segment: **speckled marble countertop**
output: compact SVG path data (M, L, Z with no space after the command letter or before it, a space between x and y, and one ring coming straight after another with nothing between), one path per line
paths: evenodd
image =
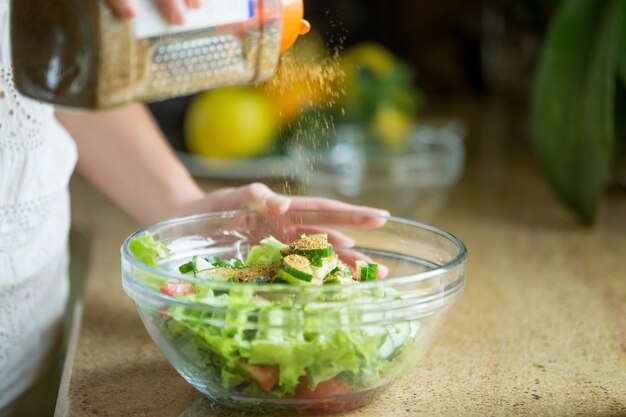
M605 416L626 415L626 191L611 192L603 202L594 228L579 227L550 194L534 161L525 154L488 154L476 153L460 185L453 191L448 207L431 222L458 235L469 248L467 291L453 307L437 341L419 366L373 404L349 413L350 417L488 415L562 416L566 415ZM86 283L82 327L69 380L69 390L57 407L57 416L238 416L242 414L214 407L180 377L152 343L130 301L121 289L119 247L124 238L138 226L78 178L72 184L75 220L91 228L93 239L91 263Z

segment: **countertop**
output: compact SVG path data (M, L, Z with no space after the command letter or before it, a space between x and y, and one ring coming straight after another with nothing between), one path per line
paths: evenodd
M479 146L473 148L465 175L452 193L446 209L430 221L462 238L469 250L466 292L453 307L437 340L420 365L373 404L346 414L350 417L488 415L562 416L566 415L605 416L626 415L626 190L610 191L603 200L595 226L583 227L556 201L546 184L537 163L524 146ZM91 260L85 285L83 319L69 379L69 388L57 406L57 416L242 416L212 405L178 375L151 341L134 308L121 288L119 248L124 238L139 227L81 179L74 178L72 188L75 222L88 227L92 237ZM206 182L202 185L209 189L217 184Z

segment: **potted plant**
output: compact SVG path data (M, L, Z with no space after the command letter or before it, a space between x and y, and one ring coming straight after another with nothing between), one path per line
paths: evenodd
M556 12L548 30L534 83L532 102L532 128L536 147L548 179L560 199L586 223L593 223L599 199L604 191L617 177L618 170L623 168L626 145L626 2L622 0L564 0Z

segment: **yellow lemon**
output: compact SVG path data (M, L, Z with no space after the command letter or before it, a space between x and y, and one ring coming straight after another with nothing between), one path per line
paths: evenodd
M282 56L279 66L273 77L263 84L261 88L274 104L277 109L282 125L287 127L296 121L305 112L315 106L328 106L332 100L331 96L335 89L332 83L338 76L339 66L336 60L331 59L320 36L310 32L306 38L299 39L294 46Z
M282 126L289 126L297 120L300 115L309 109L317 105L324 104L329 100L328 94L321 88L318 80L307 78L304 74L300 77L295 78L285 85L288 86L278 91L270 91L268 95L276 108L279 115Z
M184 128L186 143L190 152L209 157L227 158L250 157L258 155L268 149L275 139L278 132L277 112L265 95L251 87L230 87L203 93L195 97L190 104L186 114Z

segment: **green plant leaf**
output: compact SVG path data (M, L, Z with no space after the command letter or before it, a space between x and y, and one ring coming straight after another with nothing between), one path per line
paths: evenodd
M616 169L626 170L626 80L620 78L617 83L615 106L615 131L617 142Z
M626 85L626 6L622 5L621 10L621 27L619 43L618 54L618 69L623 85Z
M600 195L611 178L616 152L614 125L615 75L623 0L566 0L558 10L550 28L539 66L533 97L533 129L536 147L549 180L559 197L587 223L592 223Z
M622 6L622 14L620 44L618 51L618 61L619 79L617 83L615 110L615 130L618 143L617 148L617 152L616 171L621 170L626 173L626 6Z

